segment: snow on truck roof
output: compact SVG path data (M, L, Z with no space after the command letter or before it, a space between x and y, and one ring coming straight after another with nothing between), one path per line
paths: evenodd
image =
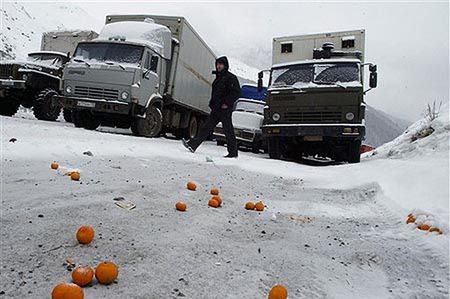
M362 62L358 59L352 58L340 58L336 59L320 59L304 60L274 64L271 68L275 68L287 66L302 64L331 63L340 63L344 62L351 63L360 63Z
M33 55L43 55L41 54L54 55L62 56L66 57L67 55L67 53L60 52L56 51L34 51L36 52L31 52L27 54L28 56Z
M143 22L135 21L124 21L106 24L101 31L98 37L94 41L112 41L136 43L149 47L166 59L169 59L171 54L171 40L172 38L170 30L165 26L154 23L150 19Z

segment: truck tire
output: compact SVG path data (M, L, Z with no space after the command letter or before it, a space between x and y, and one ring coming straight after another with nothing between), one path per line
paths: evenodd
M133 121L131 125L131 129L134 135L138 136L149 137L158 137L162 129L163 118L162 113L160 109L152 105L147 108L146 114L146 118L137 118Z
M8 116L12 116L18 111L20 104L20 102L14 98L7 97L7 98L0 99L0 115Z
M71 117L72 123L73 123L75 127L80 128L82 127L82 123L79 111L75 110L72 110L71 113Z
M74 110L72 113L72 119L75 126L76 127L81 127L90 130L94 130L98 128L101 122L97 119L95 117L90 111L82 110Z
M199 128L199 124L196 116L192 114L189 123L189 125L186 132L186 136L189 140L195 138L198 134Z
M71 123L72 121L72 111L69 109L64 108L63 111L63 116L65 121Z
M348 163L359 163L360 161L361 154L360 153L361 145L361 141L357 140L358 141L353 141L349 143L348 154Z
M268 149L269 157L272 159L280 159L282 156L282 152L280 143L280 139L276 137L269 137L268 140Z
M48 88L43 90L39 93L35 99L33 106L34 115L37 119L41 120L54 121L58 118L61 112L62 106L51 98L55 95L59 95L57 91L51 88Z

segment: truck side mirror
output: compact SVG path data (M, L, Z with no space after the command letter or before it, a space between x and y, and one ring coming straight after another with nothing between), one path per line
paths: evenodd
M370 72L369 83L369 87L372 88L376 88L377 86L377 73L376 71L372 71Z
M257 86L258 92L261 92L263 88L263 83L262 79L263 77L263 73L262 71L258 73L258 77Z

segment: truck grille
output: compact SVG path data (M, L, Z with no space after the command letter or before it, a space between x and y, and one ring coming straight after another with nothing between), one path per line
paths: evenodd
M292 122L303 123L317 123L338 122L342 121L342 112L317 111L311 112L305 112L299 111L301 112L286 112L284 116L286 121Z
M97 88L93 87L79 86L75 86L74 95L82 97L97 99L112 100L118 100L118 94L119 94L118 90L110 89Z
M11 76L13 76L13 64L0 64L0 78L7 79Z

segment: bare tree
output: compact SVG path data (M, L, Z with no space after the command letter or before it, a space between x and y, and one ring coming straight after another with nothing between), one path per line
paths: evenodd
M436 100L435 102L434 100L432 104L428 104L425 113L425 117L431 121L432 121L438 117L439 115L442 104L442 100L437 106Z

